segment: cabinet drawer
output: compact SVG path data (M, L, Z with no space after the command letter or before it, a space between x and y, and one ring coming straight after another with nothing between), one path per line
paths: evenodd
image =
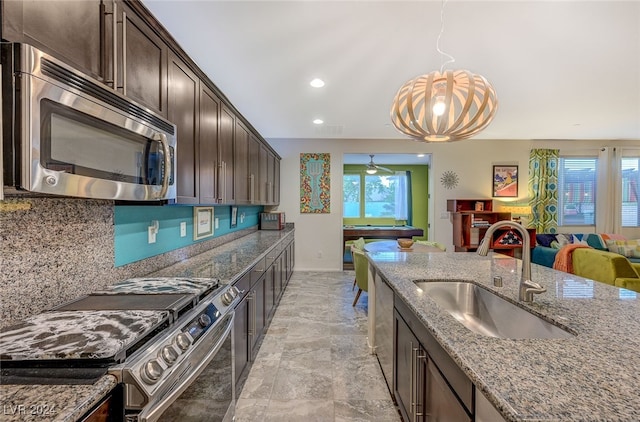
M453 390L459 399L465 406L468 412L471 413L473 409L473 384L448 354L442 347L418 318L408 307L403 300L395 296L394 305L402 317L424 347L431 359L442 373Z
M240 297L242 298L247 295L251 287L251 271L249 271L241 276L237 281L232 284L241 292L241 296Z
M264 273L266 269L266 257L264 257L257 262L252 268L250 272L251 284L253 287L253 284L257 282Z

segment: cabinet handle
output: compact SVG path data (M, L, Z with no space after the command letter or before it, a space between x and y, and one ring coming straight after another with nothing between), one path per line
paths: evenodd
M417 371L416 382L416 395L415 393L416 401L414 419L416 422L420 420L424 421L424 416L425 416L422 399L424 395L420 393L422 393L422 389L424 385L424 370L421 370L420 365L420 361L426 361L427 355L425 351L420 347L416 352L416 367Z
M249 177L249 198L251 203L255 202L254 201L254 174L251 174Z
M412 417L412 421L415 422L416 420L416 374L417 370L416 365L416 357L418 349L413 347L413 342L410 343L411 351L411 356L410 379L410 405Z
M127 42L127 31L126 27L127 21L127 15L123 10L121 23L122 25L122 84L122 94L126 96L126 89L127 85L126 81L127 77L127 54L126 50Z
M226 164L224 161L220 161L220 163L218 166L219 173L218 178L219 183L220 187L219 190L218 199L220 203L224 203L225 201L226 185Z
M116 0L113 0L112 3L113 7L112 28L112 86L114 90L117 89L117 58L118 54L117 31L117 5Z

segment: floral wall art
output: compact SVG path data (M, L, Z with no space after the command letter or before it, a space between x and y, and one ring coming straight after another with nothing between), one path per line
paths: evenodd
M330 213L330 153L300 153L300 209L301 213Z

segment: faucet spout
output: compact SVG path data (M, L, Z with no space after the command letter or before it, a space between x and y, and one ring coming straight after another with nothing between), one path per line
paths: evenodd
M488 228L483 239L478 247L477 252L479 255L486 256L489 250L493 234L498 228L508 227L518 232L522 238L522 272L519 285L519 300L525 302L529 302L533 301L533 294L539 294L547 290L538 284L531 281L531 250L530 246L531 242L528 231L520 223L504 220L495 223Z

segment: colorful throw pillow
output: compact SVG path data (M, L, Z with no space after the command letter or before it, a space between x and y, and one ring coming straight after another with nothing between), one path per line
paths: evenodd
M612 252L617 253L626 257L640 257L640 240L612 240L610 239L606 241L606 243L609 251Z
M557 234L555 240L551 242L551 247L557 249L559 249L566 245L573 243L573 235L571 234Z
M586 235L587 244L595 249L602 250L607 250L606 242L605 242L600 234L592 233L590 233Z
M586 234L573 234L573 243L576 244L581 244L589 246L588 242L587 241L588 235Z
M536 234L536 244L542 246L547 247L551 247L551 243L556 240L556 234L552 234L540 233L541 234Z

